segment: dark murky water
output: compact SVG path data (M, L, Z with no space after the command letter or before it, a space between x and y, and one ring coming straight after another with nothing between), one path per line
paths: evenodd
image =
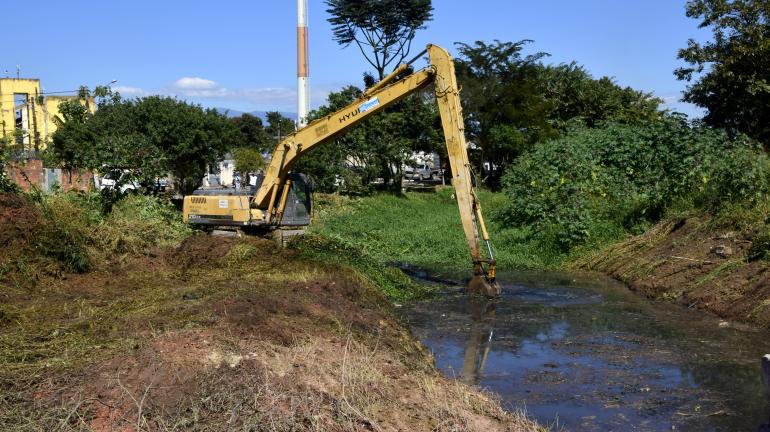
M619 283L599 276L536 272L500 274L504 294L497 300L472 299L461 293L461 286L448 284L453 275L441 275L432 279L447 286L447 294L441 298L404 306L403 311L415 334L435 355L437 365L445 374L498 393L509 408L521 407L544 424L557 424L569 430L657 431L662 430L719 431L757 431L760 424L768 422L769 405L760 373L760 356L770 352L770 334L721 323L718 318L670 304L649 302L636 296Z

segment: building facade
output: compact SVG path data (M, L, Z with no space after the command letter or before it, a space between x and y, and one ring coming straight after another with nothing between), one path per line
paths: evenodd
M56 119L59 115L59 104L64 101L74 99L78 96L56 96L46 95L41 91L39 79L12 78L0 78L0 137L11 138L17 145L19 149L28 152L36 152L45 149L57 127Z

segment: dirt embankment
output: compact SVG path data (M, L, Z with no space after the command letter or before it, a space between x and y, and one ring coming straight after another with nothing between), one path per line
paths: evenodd
M187 239L179 248L153 251L144 256L115 262L90 273L51 278L27 285L12 284L0 276L0 430L85 430L110 431L169 430L307 430L330 431L357 430L539 430L523 417L505 412L489 396L443 377L431 366L428 354L392 316L390 303L357 274L342 267L307 262L288 250L277 250L270 241L196 236ZM21 205L2 211L4 226L16 220ZM13 243L3 237L3 247Z
M712 312L725 319L748 323L770 330L770 263L766 260L749 260L748 256L752 242L730 230L712 228L707 218L694 217L686 219L664 221L646 233L592 255L583 258L570 265L575 269L597 270L611 275L628 284L632 289L650 298L677 302L687 307L703 309Z

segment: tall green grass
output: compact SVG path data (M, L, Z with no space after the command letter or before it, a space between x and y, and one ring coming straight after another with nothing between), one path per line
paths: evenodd
M356 199L341 199L330 196L317 196L315 218L311 230L325 236L338 239L351 244L382 263L399 262L440 270L472 268L469 250L463 231L456 202L452 197L452 188L445 188L433 193L407 193L400 196L382 194ZM584 247L575 250L569 255L562 252L556 247L540 240L531 227L519 228L506 228L490 217L506 205L506 198L504 194L481 191L480 197L499 269L555 268L571 256L600 244L615 240L622 233L611 233L603 238L594 239Z

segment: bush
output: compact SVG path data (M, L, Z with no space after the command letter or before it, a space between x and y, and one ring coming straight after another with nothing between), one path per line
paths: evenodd
M747 255L749 260L752 261L763 259L770 259L770 230L766 227L764 231L758 234L753 240L750 248Z
M640 233L660 219L672 203L686 201L714 211L727 202L762 200L770 191L770 159L753 143L743 138L730 139L723 132L701 127L691 127L682 119L671 117L664 120L643 125L610 124L594 129L578 127L562 138L544 143L522 157L503 176L503 184L509 203L495 216L509 226L533 225L544 242L554 243L564 251L598 238L617 236L621 232Z
M10 180L6 174L5 169L8 158L9 149L11 147L9 139L0 136L0 193L17 193L19 190L18 186Z

